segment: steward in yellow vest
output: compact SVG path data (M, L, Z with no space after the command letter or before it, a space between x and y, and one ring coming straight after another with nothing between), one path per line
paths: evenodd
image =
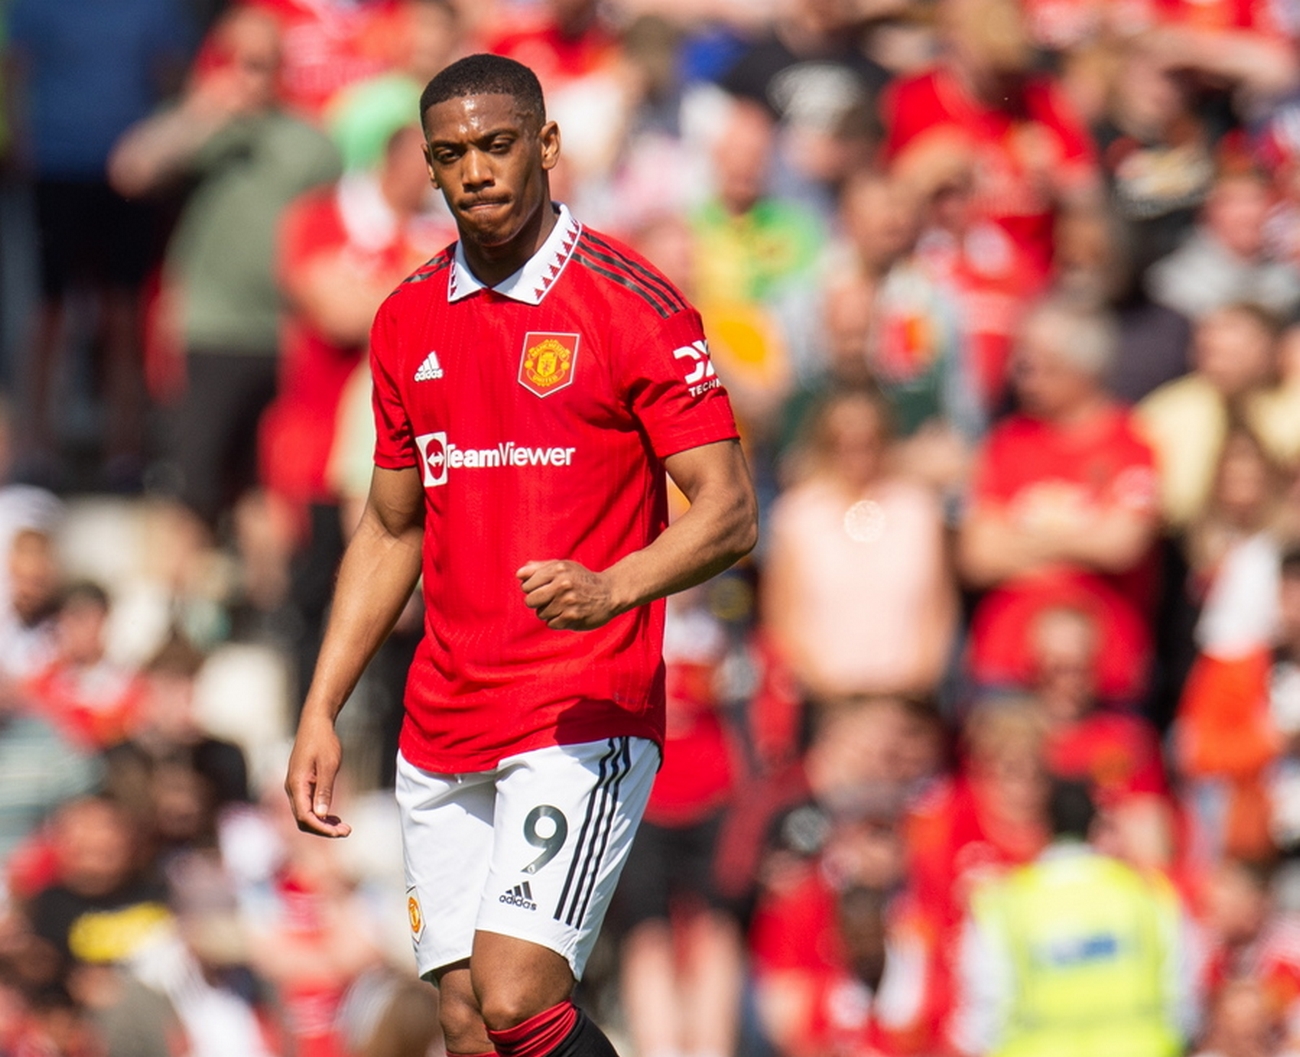
M1174 1057L1181 1052L1189 1024L1191 968L1185 953L1183 912L1175 891L1162 877L1146 874L1092 848L1086 841L1095 812L1086 788L1076 783L1057 783L1050 802L1055 842L1038 860L976 890L958 956L958 998L949 1035L956 1048L972 1057Z

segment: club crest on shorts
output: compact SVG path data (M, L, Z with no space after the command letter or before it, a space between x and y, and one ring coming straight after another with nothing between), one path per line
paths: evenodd
M529 332L525 335L518 379L519 383L539 397L546 397L572 384L581 335L570 333Z
M424 929L425 923L416 890L413 886L407 890L407 906L409 922L413 938L417 941L421 939Z

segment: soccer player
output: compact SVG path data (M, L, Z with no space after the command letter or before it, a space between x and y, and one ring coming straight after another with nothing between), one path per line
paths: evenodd
M420 100L429 173L455 218L461 239L414 273L380 308L370 342L377 438L371 494L341 566L326 639L303 708L285 785L300 829L333 838L351 830L330 808L342 750L332 722L421 575L427 608L425 635L409 673L398 769L411 928L419 971L439 986L446 1046L454 1054L580 1057L615 1053L607 1038L571 1003L658 767L663 718L662 597L707 579L745 554L756 541L756 504L725 393L713 370L698 315L657 271L621 245L588 229L549 196L548 175L560 157L560 130L546 119L540 84L528 68L502 57L475 54L446 68L429 83ZM691 502L688 510L667 527L665 469Z

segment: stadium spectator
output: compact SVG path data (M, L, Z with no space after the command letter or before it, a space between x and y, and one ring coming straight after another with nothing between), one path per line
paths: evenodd
M1207 867L1199 895L1199 921L1207 948L1202 985L1212 1004L1229 988L1243 983L1258 988L1268 997L1272 1016L1279 1021L1292 1048L1295 1043L1300 975L1300 923L1294 911L1287 909L1280 898L1274 874L1267 868L1228 857Z
M1240 544L1226 571L1236 582L1225 586L1217 599L1213 593L1202 618L1202 647L1182 689L1174 745L1179 766L1187 781L1186 802L1197 827L1195 853L1212 861L1224 852L1256 860L1272 857L1277 843L1288 846L1294 842L1295 815L1286 795L1295 788L1292 740L1297 727L1295 693L1289 660L1297 638L1297 558L1292 547L1281 553L1266 533L1261 532Z
M137 720L144 690L135 672L107 656L106 631L111 599L102 587L88 580L70 584L62 594L54 628L55 652L50 662L22 685L21 690L38 713L55 725L71 740L91 751L100 751L125 741Z
M1152 301L1141 281L1142 274L1134 258L1135 247L1112 210L1069 213L1058 225L1057 238L1055 293L1109 309L1117 329L1117 350L1106 378L1106 390L1122 404L1134 404L1161 385L1183 376L1188 370L1191 323L1178 312Z
M1046 753L1047 725L1040 711L1030 702L1014 700L980 705L967 718L962 730L960 766L930 786L910 807L903 830L907 853L909 886L944 951L949 949L975 886L1034 859L1049 841L1047 802L1049 787Z
M961 1054L1065 1053L1129 1053L1146 1057L1174 1057L1193 1030L1194 993L1184 911L1173 888L1156 875L1144 874L1090 847L1095 811L1084 786L1057 783L1050 799L1053 844L1034 862L977 891L958 955L959 989L949 1038Z
M217 845L220 822L225 812L250 800L248 765L241 747L207 732L195 713L195 683L205 661L204 655L174 634L148 663L141 674L140 708L128 739L104 752L105 790L146 825L155 855L163 864L196 848L211 848Z
M290 203L283 217L277 271L286 302L278 394L263 416L260 432L261 480L274 496L290 507L295 521L305 530L312 505L335 505L335 496L327 480L327 465L342 389L365 350L375 309L403 278L431 254L447 230L426 214L431 191L420 146L421 134L406 108L385 114L389 132L380 163L370 171L348 174L340 183L312 191Z
M1094 131L1114 208L1126 229L1125 243L1132 256L1132 272L1140 274L1153 262L1172 252L1191 233L1199 209L1210 192L1216 176L1211 127L1195 105L1194 88L1186 74L1161 61L1160 56L1139 38L1126 43L1113 84L1106 115Z
M1021 411L992 429L982 453L959 543L960 565L969 583L984 591L972 616L969 669L977 688L1025 686L1030 674L1029 631L1036 614L1049 605L1074 604L1095 614L1104 636L1097 688L1104 698L1134 701L1144 691L1151 640L1148 619L1153 600L1151 553L1158 525L1152 451L1138 435L1127 411L1116 405L1101 387L1114 353L1114 331L1105 318L1060 300L1037 304L1025 321L1016 355L1015 380Z
M61 447L77 439L68 433L69 410L77 394L56 389L80 340L91 348L99 383L91 397L91 410L102 422L90 439L104 459L105 483L138 485L143 468L146 406L141 339L141 293L157 254L158 218L153 204L134 201L110 184L106 166L116 139L178 86L194 41L188 14L179 0L132 0L107 8L94 3L47 4L37 0L9 4L6 107L12 120L10 157L33 178L38 239L40 295L22 365L23 454L31 470L65 486L71 468ZM88 328L76 308L77 297L89 298L93 314Z
M320 122L335 96L349 85L384 72L395 65L403 38L400 0L240 0L248 6L271 16L277 22L283 46L283 62L279 76L283 102L290 111L314 124Z
M802 310L810 293L822 234L815 216L800 204L773 194L770 181L776 143L776 125L765 109L750 100L731 102L712 146L715 185L713 196L690 216L695 246L695 295L709 335L711 355L731 394L741 432L756 460L764 460L763 447L775 425L777 413L792 384L796 364L792 346L799 331L786 324Z
M1261 441L1267 444L1271 437L1264 431L1271 424L1253 410L1275 379L1278 329L1276 318L1250 301L1224 306L1201 315L1196 324L1192 349L1193 371L1156 389L1135 408L1142 433L1154 450L1159 474L1161 508L1166 529L1177 536L1205 512L1230 423L1234 416L1255 427Z
M274 18L251 8L236 7L215 26L180 102L127 130L110 159L110 177L121 194L139 197L186 179L195 181L167 250L163 314L184 353L185 388L171 409L167 456L173 463L179 497L210 526L254 480L253 448L248 442L260 414L274 396L279 347L279 292L274 276L274 240L280 213L297 194L339 176L337 153L324 134L281 111L276 95L282 41Z
M1197 1057L1277 1057L1294 1051L1285 1046L1286 1032L1282 1015L1262 985L1253 979L1239 979L1224 985L1209 1001L1205 1029L1202 1035L1200 1047L1193 1051Z
M51 723L26 711L12 687L2 687L0 691L0 868L0 905L4 904L3 893L12 886L16 852L63 803L90 792L98 786L102 771L101 763L96 757L73 744Z
M836 818L821 853L765 883L751 930L757 1013L765 1035L783 1057L866 1052L889 1056L928 1053L938 1041L933 1030L935 973L932 935L906 896L890 898L903 866L897 833L885 819Z
M1281 554L1278 536L1287 472L1274 461L1250 428L1230 426L1222 449L1204 516L1188 532L1188 543L1195 586L1202 603L1196 629L1196 643L1203 652L1227 659L1271 647L1278 629L1278 578Z
M813 707L826 707L875 695L932 693L938 687L951 656L956 617L956 598L945 550L942 511L937 497L926 486L893 475L889 469L890 413L882 398L870 389L832 393L811 421L808 476L782 493L773 508L762 604L768 633Z
M49 838L53 872L47 883L22 908L31 930L27 960L35 984L65 983L79 1001L93 1005L102 1004L123 964L168 926L172 916L166 905L166 889L143 855L142 834L125 809L106 798L88 797L68 802L54 817Z
M800 376L781 410L780 427L774 455L778 479L787 485L806 474L807 449L806 438L810 417L831 393L844 389L860 388L874 383L868 363L869 340L875 317L873 293L852 282L831 284L822 294L819 355L815 371L807 376Z
M163 1057L181 1048L194 1057L214 1057L235 1052L253 1057L272 1057L283 1052L282 1034L268 1001L265 984L248 966L247 929L238 909L233 890L211 853L192 851L179 856L166 871L168 904L175 924L133 957L112 999L97 1017L108 1052Z
M752 908L757 884L770 865L790 856L801 860L819 851L832 816L845 813L883 817L895 815L925 796L925 779L942 766L940 750L931 743L933 710L913 707L897 699L879 699L839 708L806 711L801 714L808 742L807 749L787 764L754 777L738 789L734 810L727 814L720 838L717 870L720 890L742 907Z
M849 0L796 0L783 6L767 31L748 42L718 82L730 95L762 105L781 124L787 139L782 155L801 184L791 190L814 198L834 190L853 170L845 164L856 151L844 156L845 139L874 140L878 135L875 108L879 96L891 74L871 56L867 46L872 20L901 12L907 3L887 0L869 14Z
M1092 140L1057 84L1032 69L1032 48L1019 9L1003 0L945 0L938 11L945 52L933 69L897 81L884 96L885 156L893 165L921 165L906 158L909 151L928 154L928 165L967 173L975 182L975 198L992 240L988 250L1020 261L1027 279L1020 296L1031 295L1047 281L1052 267L1054 217L1063 209L1092 209L1101 203L1101 182Z
M9 692L13 692L15 685L37 674L51 662L56 652L54 616L58 608L62 575L50 526L24 527L14 533L9 543L6 559L9 596L7 609L2 618L3 633L0 637L0 672Z
M1178 248L1150 268L1147 278L1153 298L1195 320L1235 303L1254 303L1279 316L1285 316L1300 304L1300 281L1291 263L1269 259L1264 229L1272 194L1268 174L1253 168L1222 164L1200 213L1196 226Z
M282 852L270 881L269 898L248 919L249 963L273 989L286 1036L286 1045L306 1057L335 1057L343 1051L338 1015L349 987L367 970L381 962L373 927L357 927L368 925L366 908L357 895L353 879L343 865L336 847L298 832L285 812L275 812L269 820Z
M958 296L948 277L937 273L931 258L916 252L919 223L917 203L885 173L866 171L852 177L841 192L840 205L846 244L831 250L826 298L840 304L853 297L871 303L870 329L864 344L868 372L888 397L898 438L896 458L911 473L955 494L962 484L970 448L983 432L984 418L981 396L969 352Z
M1047 720L1046 765L1053 777L1086 783L1101 813L1105 831L1104 848L1136 866L1168 869L1173 866L1176 847L1176 822L1158 734L1150 722L1133 713L1106 708L1098 702L1096 685L1100 633L1094 616L1081 610L1064 607L1044 609L1035 620L1031 632L1033 661L1032 698Z

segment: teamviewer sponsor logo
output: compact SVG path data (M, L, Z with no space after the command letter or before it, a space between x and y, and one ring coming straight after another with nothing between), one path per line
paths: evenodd
M538 467L567 467L573 464L576 447L537 447L521 445L514 441L506 441L489 448L462 448L448 440L445 432L441 431L417 436L416 442L420 452L424 486L434 487L446 484L450 469L489 469L507 467L527 469Z
M421 463L423 471L423 482L426 487L434 487L446 484L448 473L448 447L446 433L441 431L417 436L416 440L421 456Z
M537 911L537 904L533 900L533 894L529 882L525 881L520 885L515 886L499 896L499 902L508 905L514 906L531 911Z

